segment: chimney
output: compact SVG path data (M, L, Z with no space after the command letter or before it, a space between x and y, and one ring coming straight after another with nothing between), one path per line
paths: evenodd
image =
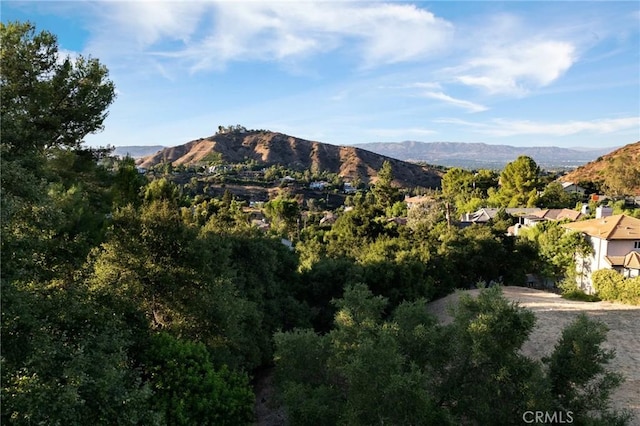
M596 208L596 219L607 217L611 216L613 213L613 207L608 207L600 206Z
M584 215L588 215L589 213L589 205L585 203L581 207L581 213Z

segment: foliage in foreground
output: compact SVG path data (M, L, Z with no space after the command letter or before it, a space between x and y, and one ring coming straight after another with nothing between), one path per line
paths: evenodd
M226 367L216 370L205 345L187 340L177 339L166 333L160 333L151 337L151 343L144 359L154 396L151 400L151 407L154 412L160 413L168 425L237 425L250 423L253 419L253 408L254 396L248 382L248 376L230 371Z
M476 300L463 294L450 325L440 325L426 313L424 300L400 304L388 317L385 312L386 300L369 292L365 285L355 285L346 290L344 299L336 301L335 329L324 335L319 335L310 330L299 330L275 335L278 385L292 424L347 424L351 425L386 424L472 424L495 425L521 424L524 411L572 412L578 424L626 424L627 415L610 410L609 399L611 392L622 379L604 368L614 353L600 348L605 339L606 327L601 323L581 316L565 330L549 359L539 362L523 356L520 350L534 326L533 313L507 301L498 287L482 290Z

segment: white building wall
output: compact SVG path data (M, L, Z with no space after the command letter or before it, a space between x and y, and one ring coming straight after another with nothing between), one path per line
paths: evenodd
M593 248L593 254L577 261L577 269L578 275L576 279L579 287L590 295L594 293L591 277L592 272L602 269L613 269L609 262L604 258L607 256L624 256L630 251L634 250L640 252L640 248L635 248L634 240L619 240L609 241L595 237L586 236Z
M592 271L603 269L611 269L609 262L604 258L608 255L609 245L609 241L595 237L590 237L591 243L594 250L593 259L594 257L594 262L592 265Z
M610 241L608 251L609 249L609 256L624 256L631 251L635 250L640 252L640 248L634 247L634 240L618 240L614 241Z

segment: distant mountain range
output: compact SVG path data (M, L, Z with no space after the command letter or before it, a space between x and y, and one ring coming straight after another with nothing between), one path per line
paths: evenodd
M162 149L156 153L139 159L137 163L140 167L149 168L164 162L170 162L175 165L204 165L211 153L218 153L225 162L240 163L252 160L264 165L282 165L292 169L332 172L351 180L358 179L365 183L376 182L378 172L385 161L390 161L395 182L402 187L439 187L443 172L435 167L410 163L352 146L340 146L306 140L276 132L264 131L238 131L217 134L209 137L191 141L182 145Z
M605 148L589 150L572 149L556 147L518 147L506 145L493 145L482 143L441 142L429 142L406 141L397 143L389 143L379 142L358 144L354 146L380 154L406 161L417 162L423 162L450 167L481 168L492 168L501 169L522 154L531 157L543 168L551 168L558 167L573 168L593 160L611 151L614 148Z
M610 152L615 148L586 149L551 147L518 147L506 145L493 145L481 143L446 142L428 142L407 141L398 143L388 142L380 142L357 144L352 146L403 161L420 162L448 167L481 168L490 168L501 169L509 162L513 161L520 155L526 155L532 157L542 168L576 168ZM146 157L157 153L167 147L156 145L152 146L126 146L116 147L114 154L120 156L129 155L136 159Z
M133 158L136 159L148 156L153 154L165 148L164 146L158 145L152 146L125 146L115 147L115 150L113 151L113 155L124 157L128 155Z

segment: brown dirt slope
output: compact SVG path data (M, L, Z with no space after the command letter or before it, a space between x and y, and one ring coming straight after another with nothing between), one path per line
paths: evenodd
M609 328L605 348L616 350L616 356L611 362L608 368L624 375L626 380L614 393L612 397L613 405L617 408L630 410L634 415L631 425L640 425L640 336L637 326L640 321L640 306L634 306L608 302L590 302L569 301L556 294L527 288L507 286L503 288L503 293L506 298L534 312L536 319L535 327L527 342L523 346L522 350L524 354L538 360L552 352L564 328L574 320L579 313L585 313L591 318L603 321ZM444 323L450 322L449 306L456 303L461 293L468 293L474 296L478 294L479 289L455 293L430 303L427 309Z
M256 131L241 133L237 132L219 134L206 138L192 141L182 145L165 149L153 155L141 159L138 163L141 167L148 168L163 162L171 162L175 165L193 165L201 161L211 152L221 153L223 161L234 163L243 162L250 159L266 165L279 164L295 169L310 169L314 171L329 171L350 179L359 178L366 183L375 182L377 178L377 172L385 160L391 163L396 183L404 187L439 187L442 173L434 168L405 162L351 146L339 146L318 142L314 142L274 132Z
M621 158L625 163L630 164L640 165L640 141L626 145L612 152L601 157L594 161L588 163L563 176L560 180L564 182L597 182L602 183L608 166L617 158ZM636 188L636 192L640 191L640 188Z

